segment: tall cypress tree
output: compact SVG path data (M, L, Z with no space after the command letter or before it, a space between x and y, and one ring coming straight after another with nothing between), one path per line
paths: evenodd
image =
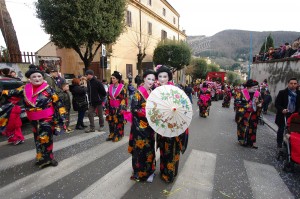
M270 47L273 47L274 49L274 41L271 35L271 32L268 37L267 36L266 40L261 47L260 52L261 53L267 52Z

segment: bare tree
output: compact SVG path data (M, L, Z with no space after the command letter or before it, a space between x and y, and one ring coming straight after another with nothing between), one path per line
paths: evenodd
M6 6L5 0L0 0L0 13L1 15L0 26L2 33L4 39L7 46L8 51L10 56L10 61L13 62L19 63L22 62L22 59L18 41L15 29L14 28L11 18Z

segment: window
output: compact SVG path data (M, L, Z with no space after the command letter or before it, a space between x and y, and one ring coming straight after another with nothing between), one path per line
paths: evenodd
M176 24L176 19L177 18L173 17L173 23Z
M150 22L148 22L148 34L151 35L152 35L152 23Z
M150 5L152 5L152 0L148 0L148 5L152 6Z
M166 10L167 9L163 8L163 16L166 16Z
M161 30L161 40L167 39L167 32L165 30Z
M132 70L133 72L133 68L132 64L126 64L126 76L127 78L131 76L132 78L133 75Z
M126 20L126 24L130 27L132 26L132 20L131 15L131 11L129 11L127 10Z

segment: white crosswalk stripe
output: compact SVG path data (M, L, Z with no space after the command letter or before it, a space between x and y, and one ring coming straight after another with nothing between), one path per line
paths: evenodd
M65 160L61 161L57 167L51 167L37 172L25 177L10 184L0 189L0 198L12 198L27 197L31 194L45 187L69 174L84 166L97 159L100 158L108 153L113 150L128 142L128 137L124 137L121 141L115 143L107 142L103 143L85 151Z
M293 194L292 194L282 180L275 168L269 165L256 163L254 162L244 161L244 163L247 173L252 189L254 197L254 198L258 199L275 198L290 199L294 198Z
M102 158L109 153L128 144L128 136L126 136L120 141L115 143L109 142L102 142L91 148L87 149L59 162L58 167L50 167L36 171L9 183L0 188L0 198L23 198L34 197L37 192L46 188L54 184L68 175L85 167L89 164L97 160ZM185 162L180 162L183 166L178 175L174 184L168 184L167 190L169 190L168 198L189 198L193 199L204 198L214 198L214 179L216 168L217 154L207 152L193 149L189 154L187 152L187 158ZM108 172L103 174L99 179L95 179L90 186L84 184L90 179L83 179L83 184L73 196L78 199L81 198L87 198L114 199L121 198L137 186L147 186L142 183L137 183L129 179L132 172L131 161L131 156L114 168L109 168ZM295 198L280 176L277 170L272 166L244 160L244 165L250 184L249 189L255 199L276 198ZM7 169L34 159L35 154L35 150L33 149L0 160L0 175ZM83 142L87 142L89 139L96 138L105 132L96 132L94 133L73 135L53 144L56 152L67 147ZM151 186L161 181L160 177L156 176ZM158 160L156 173L158 176L159 170L159 162ZM159 150L157 150L156 159L159 160ZM160 198L167 198L160 193ZM80 185L75 184L76 189ZM161 193L161 190L156 191Z
M83 198L88 199L97 198L110 199L121 198L135 183L134 181L130 180L130 176L132 172L131 161L132 158L130 157L117 167L103 177L95 183L89 187L80 194L75 197L75 199L79 199ZM159 158L159 151L157 151L156 154L156 162ZM115 187L117 187L119 191L115 191Z
M26 151L0 160L0 171L1 171L14 166L17 165L21 164L27 161L34 160L36 154L36 150L34 149L32 150ZM75 136L56 142L54 142L54 150L60 150L67 147L71 146L77 143L85 141L99 136L105 133L106 132L91 132L93 133L86 134L82 134Z
M184 164L184 166L171 190L172 195L171 198L212 198L213 184L214 176L216 161L216 155L211 153L204 152L196 150L192 150L187 160Z

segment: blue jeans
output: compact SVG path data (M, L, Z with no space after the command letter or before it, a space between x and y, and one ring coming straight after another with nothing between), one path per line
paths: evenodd
M190 100L191 104L193 104L192 99L192 94L188 95L188 96Z

